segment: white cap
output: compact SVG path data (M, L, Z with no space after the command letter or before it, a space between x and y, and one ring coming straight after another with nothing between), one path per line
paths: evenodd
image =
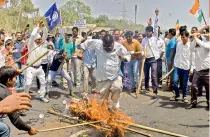
M35 36L35 40L40 39L41 39L41 36L38 32Z
M5 37L4 44L5 47L7 41L10 40L12 40L12 37Z

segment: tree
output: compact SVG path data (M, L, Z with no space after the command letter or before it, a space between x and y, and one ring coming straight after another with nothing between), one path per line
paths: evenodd
M66 2L61 8L61 17L62 15L61 19L65 21L65 25L68 26L73 25L74 21L78 20L80 17L84 17L85 18L90 16L91 15L91 11L90 7L85 5L84 3L79 0L70 0Z
M5 7L0 9L1 14L0 15L1 19L3 19L4 20L0 20L0 28L2 28L12 32L16 31L20 31L28 24L33 24L33 19L37 19L35 18L39 17L39 9L34 7L34 6L31 0L10 0L10 4L8 8L7 6ZM20 16L19 24L18 22L19 14ZM17 25L18 25L18 29L16 30Z

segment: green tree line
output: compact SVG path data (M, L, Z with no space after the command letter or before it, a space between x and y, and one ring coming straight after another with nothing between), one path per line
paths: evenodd
M89 6L85 5L82 1L78 0L70 0L64 3L64 5L59 8L63 22L63 26L72 26L74 22L75 21L81 18L81 17L85 19L88 24L97 24L97 26L99 26L115 28L122 30L126 29L143 31L144 27L143 25L139 24L135 25L134 23L129 23L128 21L121 19L111 19L106 15L101 15L97 17L93 17L91 14L91 10ZM29 24L32 26L38 21L41 19L40 13L39 9L34 6L31 0L10 0L10 3L6 3L2 6L0 6L0 29L4 29L10 32L13 32L20 31L25 28L26 25ZM31 31L32 27L30 27ZM47 8L46 11L48 10ZM20 19L19 17L20 14Z

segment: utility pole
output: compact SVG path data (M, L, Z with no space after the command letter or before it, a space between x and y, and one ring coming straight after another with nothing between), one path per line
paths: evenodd
M135 5L135 24L136 26L136 22L137 12L137 5Z
M123 2L122 14L123 22L124 20L124 25L123 26L125 27L123 27L125 30L126 24L125 22L127 21L126 17L127 19L127 11L125 5L123 0Z

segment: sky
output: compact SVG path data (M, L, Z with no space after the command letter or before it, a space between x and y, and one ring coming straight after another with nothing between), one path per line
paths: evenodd
M189 29L193 26L201 27L204 26L204 22L200 23L197 21L196 17L190 14L189 11L193 5L194 4L194 0L80 0L82 1L91 8L93 17L96 17L101 14L105 14L112 18L123 19L123 13L127 20L132 21L134 22L135 14L135 10L134 5L138 5L137 12L137 24L140 24L147 25L147 21L149 17L154 18L155 14L154 12L156 8L158 8L160 12L159 17L159 24L161 28L166 29L173 27L174 27L178 19L180 23L180 25L187 25ZM65 0L32 0L33 4L34 2L35 7L39 8L42 15L46 12L49 7L55 2L57 3L58 7L63 6L61 5L65 4ZM200 0L201 7L204 13L207 23L209 23L208 13L209 9L209 0Z

